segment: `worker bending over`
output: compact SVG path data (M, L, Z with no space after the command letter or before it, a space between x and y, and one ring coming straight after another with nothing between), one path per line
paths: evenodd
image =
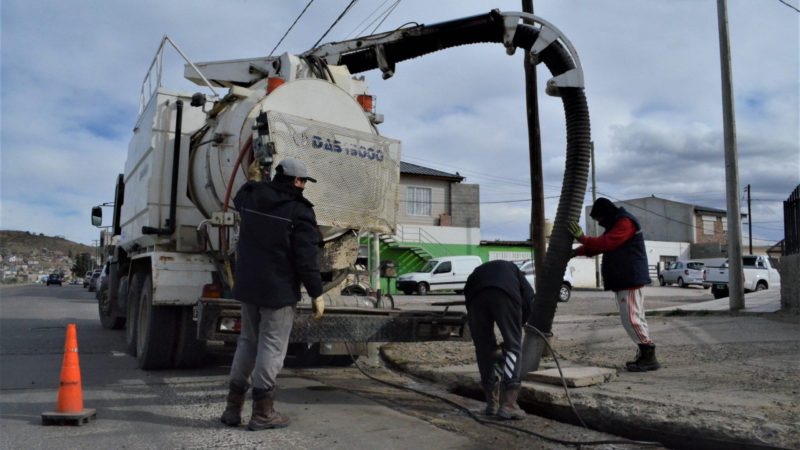
M522 327L532 308L534 292L524 275L514 263L501 260L494 260L483 264L475 269L466 282L464 292L470 330L475 348L482 386L486 400L485 414L506 419L523 419L526 415L516 402L520 389ZM496 358L498 347L494 329L496 323L503 338L501 359ZM496 374L495 367L502 373L501 378Z

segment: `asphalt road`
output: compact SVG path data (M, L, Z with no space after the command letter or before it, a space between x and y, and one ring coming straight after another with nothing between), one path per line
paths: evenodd
M38 286L0 288L0 448L16 449L109 448L267 448L386 449L425 448L448 449L506 448L567 448L517 432L481 425L450 403L370 381L354 368L286 369L282 370L277 408L294 421L288 429L255 432L225 427L217 420L224 406L231 350L222 348L210 357L206 367L189 371L140 371L134 359L125 353L123 332L103 330L97 318L96 299L81 286ZM82 426L41 426L41 413L55 409L66 329L68 323L77 323L84 406L97 410L97 420ZM614 437L535 417L518 424L529 430L550 431L550 435L579 440L609 439ZM457 403L477 412L483 404L447 393L376 366L369 371L372 375L450 398Z

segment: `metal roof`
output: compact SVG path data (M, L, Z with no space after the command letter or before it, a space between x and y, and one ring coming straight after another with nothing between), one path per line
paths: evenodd
M453 174L413 164L407 162L401 161L400 170L401 174L413 175L446 179L460 182L465 178L457 173Z

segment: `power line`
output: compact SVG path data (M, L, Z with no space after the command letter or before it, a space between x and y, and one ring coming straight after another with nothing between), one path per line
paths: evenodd
M294 21L269 54L268 57L271 57L274 52L283 41L288 34L310 6L315 0L310 0L303 10L301 12Z
M403 0L398 0L388 9L383 18L375 27L370 34L374 34L375 32L391 14L397 7L400 3Z
M347 6L332 24L311 48L316 48L318 44L322 41L333 28L347 13L358 0L351 0Z
M345 36L345 39L349 39L353 35L354 35L359 28L360 27L383 7L389 0L383 0L383 2L379 5L357 25ZM365 29L372 25L378 18L376 18L367 25ZM380 17L380 13L379 15L376 17Z
M781 3L794 10L799 13L800 13L800 9L788 3L784 0L777 0Z

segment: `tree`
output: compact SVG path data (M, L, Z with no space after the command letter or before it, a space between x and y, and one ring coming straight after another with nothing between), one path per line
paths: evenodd
M71 269L72 273L74 277L82 277L86 272L90 270L91 266L91 255L88 253L80 253L75 257L75 261Z

